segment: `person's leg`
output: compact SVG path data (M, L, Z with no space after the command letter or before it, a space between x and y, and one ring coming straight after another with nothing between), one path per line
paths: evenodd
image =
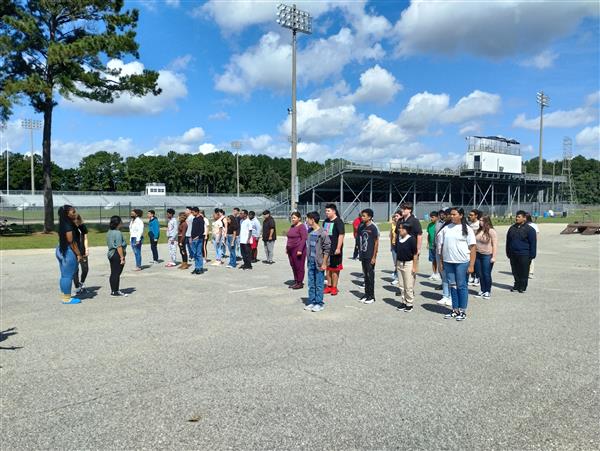
M185 243L178 243L178 245L182 260L182 264L186 264L188 261L187 247Z
M110 267L110 271L109 282L111 290L111 293L116 293L119 289L119 277L122 269L122 265L120 263L120 256L116 251L109 260Z
M529 266L529 277L533 277L534 275L534 259L532 259Z
M476 258L474 268L475 266L475 272L480 275L481 275L482 271L482 266L483 254L477 253L476 254ZM484 285L483 280L484 279L480 276L479 280L480 282L480 292L483 293L485 292L483 285Z
M190 261L195 259L192 248L192 241L191 237L186 237L185 240L186 240L185 242L188 252Z
M82 286L85 282L89 271L89 263L87 257L83 257L80 263L81 267L81 272L80 283Z
M315 263L312 261L308 261L308 272L307 276L308 292L308 296L307 305L315 304L317 297L316 276L316 272L317 272Z
M77 259L73 251L69 248L62 254L59 247L56 248L56 256L59 264L60 272L60 278L59 283L60 289L63 295L63 301L67 301L71 296L71 291L74 274L78 264Z
M151 240L151 247L153 258L153 259L156 263L159 259L158 250L158 240Z
M202 255L204 260L208 261L207 247L209 239L207 235L203 239L202 251Z
M491 293L491 265L492 267L491 259L491 255L483 254L477 254L480 261L480 267L478 272L480 276L481 290L484 293Z
M271 264L274 260L274 253L275 241L269 241L268 244L269 255L268 259Z
M289 264L292 270L294 281L294 285L298 283L297 274L297 268L294 259L293 253L293 249L288 249L288 252L287 252Z
M75 271L73 278L73 285L74 285L76 289L78 289L80 285L79 274L79 264L78 264Z
M466 312L468 301L468 270L469 262L462 263L456 264L455 275L456 284L457 288L458 300L458 307L461 312Z
M529 256L519 256L518 259L519 260L518 264L518 268L520 283L520 290L525 292L528 286L530 260Z
M323 298L324 298L323 294L324 286L325 275L325 271L321 271L318 267L315 270L315 304L322 305L324 304Z
M170 259L170 261L174 266L176 263L177 245L175 241L169 239L168 243Z
M236 244L237 238L235 239L234 240L233 235L232 234L229 238L228 236L230 246L229 251L230 254L229 259L229 265L233 267L236 267L237 263L237 253Z
M511 256L509 259L511 268L511 272L513 276L514 281L513 285L513 289L517 289L519 288L519 284L518 267L517 256Z
M457 311L459 307L459 303L457 286L456 269L457 264L453 263L448 263L444 262L444 268L448 282L450 290L450 294L452 301L452 310Z
M304 251L301 256L297 258L298 262L297 273L297 280L299 284L303 284L304 282L305 273L306 261L306 254Z
M412 261L407 261L403 266L403 273L404 295L405 303L407 307L412 307L414 302L414 287L416 278L414 274L412 273L413 263Z
M358 257L359 251L359 240L358 236L356 237L355 238L355 243L353 253L353 257L352 257L355 261Z
M368 272L369 274L369 283L370 297L371 299L375 299L374 287L375 281L375 264L371 264L370 260L369 262Z
M394 281L398 281L399 276L396 267L397 257L395 248L392 247L391 249L391 253L392 257L394 272L393 273L393 279Z
M433 249L429 249L429 260L431 261L432 265L432 274L435 275L438 273L437 264L437 260L435 254L435 250Z

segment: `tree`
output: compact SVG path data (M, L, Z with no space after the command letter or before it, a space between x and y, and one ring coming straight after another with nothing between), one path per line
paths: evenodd
M124 182L125 176L125 165L120 155L117 152L111 153L104 151L100 151L83 158L79 165L80 189L94 191L116 191L119 186Z
M0 117L6 119L12 112L12 105L25 96L36 112L44 114L43 145L44 232L52 231L54 227L54 214L52 196L51 134L53 109L56 105L55 92L66 98L73 96L110 104L120 93L128 92L139 97L151 93L157 96L161 92L157 86L158 72L146 70L140 74L123 75L120 69L109 68L106 60L130 55L139 59L135 30L139 14L136 9L122 11L124 0L5 0L0 3Z

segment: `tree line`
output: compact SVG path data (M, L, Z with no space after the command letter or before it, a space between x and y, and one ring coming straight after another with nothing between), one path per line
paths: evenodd
M224 151L207 154L180 154L172 151L163 156L141 156L123 158L120 154L100 151L82 158L77 168L63 168L52 162L52 184L54 189L62 191L143 191L147 182L164 182L168 192L191 192L236 193L236 158L234 154ZM290 188L290 160L286 158L274 158L264 155L241 155L239 159L240 175L240 192L273 195ZM579 202L587 204L600 204L600 160L578 156L571 161L572 174ZM15 153L10 155L10 188L14 190L30 190L30 157ZM300 179L307 178L336 160L328 160L324 163L306 161L298 159L298 174ZM543 160L543 173L561 175L563 162ZM42 160L37 154L34 158L34 171L37 191L42 189ZM538 174L538 159L534 158L524 163L528 173ZM6 184L6 162L0 166L0 179Z

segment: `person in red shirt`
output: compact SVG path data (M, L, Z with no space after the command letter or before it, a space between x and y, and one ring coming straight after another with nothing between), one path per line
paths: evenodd
M355 220L353 222L353 234L355 241L355 243L352 260L356 260L358 259L359 249L359 244L358 229L362 221L360 214L359 214Z

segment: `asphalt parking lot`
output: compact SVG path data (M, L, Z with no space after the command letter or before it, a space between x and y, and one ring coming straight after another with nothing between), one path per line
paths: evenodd
M377 267L376 304L358 304L360 263L346 259L338 297L326 297L326 309L318 314L302 310L306 290L292 291L286 287L292 273L285 259L283 238L276 243L276 265L256 264L253 272L211 267L201 276L157 265L135 273L130 252L121 285L131 296L118 299L108 297L108 267L104 248L92 248L88 292L81 305L65 306L59 300L57 264L52 250L4 251L1 255L0 361L2 416L2 449L466 449L599 449L599 236L559 236L562 225L542 225L535 277L526 294L510 293L509 265L502 252L495 267L492 300L470 298L468 321L443 320L446 308L435 304L441 293L425 277L430 271L424 256L421 261L414 312L397 312L395 290L390 284L391 258L384 239ZM168 254L164 244L159 250L163 258ZM498 228L502 238L507 228Z

